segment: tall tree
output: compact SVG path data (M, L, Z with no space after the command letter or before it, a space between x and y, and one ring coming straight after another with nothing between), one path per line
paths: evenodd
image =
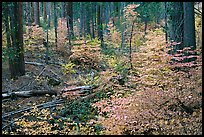
M34 18L34 2L31 2L31 22L33 23L35 21Z
M60 11L62 19L63 18L65 18L65 7L64 6L65 2L61 2L61 6L60 4L61 10Z
M85 7L86 11L84 12L86 12L85 16L86 20L86 27L87 35L88 33L91 37L91 30L90 25L91 17L90 13L91 15L90 10L90 8L91 6L89 1L85 6L86 8Z
M13 53L13 55L10 55L9 58L9 69L11 74L11 78L17 79L16 78L19 76L21 76L25 74L24 52L23 45L23 3L21 2L10 2L6 4L5 10L6 16L6 20L7 22L5 23L6 27L7 35L7 45L11 53Z
M83 16L84 16L83 12L84 6L82 2L80 2L80 39L82 36L83 29L84 25L83 27L84 23L83 24L84 20Z
M50 27L51 21L51 2L49 2L48 1L47 6L48 20L48 27Z
M91 12L92 10L91 16L92 14L91 19L91 32L92 30L91 34L91 38L95 38L95 26L96 12L96 4L94 3L92 3L92 7Z
M195 24L194 9L194 2L183 2L184 8L184 40L183 38L184 46L187 47L192 46L192 49L196 49L195 31Z
M184 18L183 17L183 3L181 2L172 2L170 8L173 10L170 10L170 30L169 28L170 32L170 40L172 40L176 42L180 42L182 43L175 46L174 47L173 52L172 50L173 54L176 50L181 49L182 49L183 35Z
M167 2L164 2L165 10L165 37L166 43L168 43L168 39L167 28Z
M97 9L97 20L98 32L98 36L101 42L101 47L104 48L103 34L103 29L101 17L102 6L101 3L99 3Z
M36 25L40 25L40 19L39 14L40 16L39 12L40 14L39 9L39 2L34 2L34 17L35 23Z
M43 16L44 22L47 22L47 7L46 2L43 2Z
M67 5L67 11L69 26L69 28L71 35L72 38L74 36L73 25L73 2L68 2Z
M87 5L85 4L84 3L83 14L83 30L84 34L83 32L84 36L84 44L86 44L86 40L87 30L87 10L86 9Z
M121 49L125 48L124 47L125 38L125 34L126 24L124 16L124 12L122 12L122 13L121 17L122 15L121 23L121 39L122 37L121 42ZM124 9L125 5L124 1L122 4L122 8Z
M56 2L54 2L54 20L55 34L55 39L56 49L57 47L57 20L56 7Z

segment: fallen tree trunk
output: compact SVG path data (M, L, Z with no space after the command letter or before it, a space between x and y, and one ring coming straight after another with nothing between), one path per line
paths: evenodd
M47 94L52 95L57 95L58 93L62 93L71 91L75 91L80 90L79 94L80 93L83 93L87 91L89 91L93 89L99 87L97 86L80 86L78 87L71 88L67 88L60 90L34 90L22 91L18 91L10 93L6 93L2 94L2 97L3 99L8 98L13 96L18 97L25 97L38 96Z
M61 91L62 93L71 91L80 90L90 90L94 88L91 86L80 86L78 87L70 88L66 88Z
M6 93L2 94L2 98L5 99L3 98L8 98L12 96L23 97L28 97L40 95L45 95L46 94L53 95L57 95L58 91L56 90L29 90L27 91L19 91L10 93Z
M35 65L40 66L45 66L45 64L35 62L31 62L25 61L25 64Z

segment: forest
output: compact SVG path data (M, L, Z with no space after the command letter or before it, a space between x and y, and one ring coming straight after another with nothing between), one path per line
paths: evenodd
M2 135L8 135L202 135L202 2L2 2L2 127Z

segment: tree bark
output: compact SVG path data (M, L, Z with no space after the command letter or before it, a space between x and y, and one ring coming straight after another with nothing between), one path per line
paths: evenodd
M11 74L11 78L17 79L16 78L19 76L21 76L25 74L25 68L24 57L23 40L23 3L21 2L13 2L10 8L10 28L13 28L13 30L11 34L11 38L12 42L10 49L13 53L15 57L9 57L9 67ZM17 22L14 22L15 21Z
M95 7L95 3L92 3L92 11L91 15L92 13L91 19L91 23L92 27L91 31L92 30L91 36L94 40L95 36L95 22L94 21L96 17L95 14L96 14Z
M167 2L164 2L165 6L165 37L166 43L168 43L168 39L167 26Z
M184 45L185 47L189 47L192 46L192 49L195 50L196 48L195 32L195 24L194 9L194 2L183 2L184 6Z
M84 29L83 27L84 31L83 29L84 34L83 32L84 36L84 44L86 44L87 28L87 14L86 5L84 5L83 12L83 25Z
M57 47L57 21L56 8L56 2L54 2L54 19L55 33L55 39L56 49Z
M102 7L99 2L97 12L97 18L98 32L98 36L101 42L101 47L104 48L103 34L103 27L102 25L101 14Z
M132 63L132 48L131 44L132 40L132 37L134 26L135 21L133 21L132 24L132 26L130 38L130 45L129 50L130 54L129 52L130 65L130 69L132 69L133 68Z
M32 23L35 22L34 17L34 2L31 2L31 21Z
M181 42L181 44L179 44L173 47L173 51L172 52L173 54L178 50L183 48L182 44L183 42L183 30L184 26L183 9L183 3L181 2L174 2L172 3L173 11L172 10L170 15L171 25L171 30L170 28L171 32L170 39L174 41L175 42Z
M90 10L90 3L87 3L85 10L86 8L86 25L87 35L88 33L91 37L90 23L91 19Z
M71 38L74 36L73 25L73 2L68 2L67 5L67 12L69 25L70 29L68 30L70 30Z
M43 7L44 9L43 12L44 10L43 15L44 22L47 22L47 6L46 2L43 2Z
M48 8L47 6L48 19L48 29L50 27L51 21L51 3L49 1L47 4Z
M27 91L22 91L12 92L11 94L7 93L2 94L2 98L4 99L5 98L11 97L13 95L19 97L27 97L36 96L48 94L51 95L57 95L57 91L53 90L48 91L50 90L29 90Z
M84 22L83 24L84 21L83 18L83 4L84 3L80 2L80 38L82 38L83 29L84 25L83 27Z
M39 2L34 2L34 17L35 23L36 25L40 25L39 11Z

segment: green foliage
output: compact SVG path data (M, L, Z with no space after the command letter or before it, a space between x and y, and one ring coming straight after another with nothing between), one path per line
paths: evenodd
M124 61L121 60L121 59L114 56L112 56L108 59L108 63L109 67L113 68L115 71L124 76L128 73L128 64Z
M46 22L44 21L43 17L40 17L40 25L43 29L45 32L47 30L47 26L48 26Z
M99 85L100 81L100 77L99 76L95 76L91 74L89 75L85 76L87 77L81 77L83 76L79 75L79 80L82 84L83 82L83 85L92 85L96 86Z
M2 61L4 62L8 60L9 59L14 60L18 58L18 54L16 52L18 51L16 51L11 47L9 48L2 48Z
M23 25L23 33L26 34L26 25Z
M107 45L109 46L105 46L107 47L102 49L102 53L106 55L113 56L117 55L117 54L114 47L110 45Z
M158 2L141 2L140 6L138 7L137 11L141 16L142 19L147 18L148 21L155 21L155 20L160 18L162 15L163 12L164 14L164 6L161 5L164 3Z
M132 46L139 46L143 45L144 42L143 41L141 38L141 36L135 36L134 38L133 36Z
M110 21L109 22L107 25L108 28L106 29L110 32L108 34L104 36L105 41L110 42L111 42L112 46L115 48L119 48L119 47L121 43L121 33L117 27L116 29L116 26L112 23L114 22Z
M66 63L68 64L63 64L62 66L62 70L64 74L74 74L77 72L73 69L75 66L75 64L70 62Z
M88 42L86 42L93 46L98 46L96 45L100 43L100 42L98 38L93 38L95 39L92 39Z
M8 59L8 52L7 48L2 48L2 62L6 62Z
M86 122L91 119L95 119L95 117L98 113L96 108L92 107L90 102L86 100L85 101L77 103L78 104L70 105L69 108L65 108L68 109L68 113L67 113L66 117L69 118L73 119L74 118L72 117L77 117L75 118L74 119L77 119L77 121Z
M114 70L118 72L119 72L119 74L123 75L121 76L126 76L128 73L128 69L129 71L128 65L123 62L119 62L115 65Z
M157 34L155 35L160 35L164 34L163 30L161 29L163 28L157 28L153 31Z

